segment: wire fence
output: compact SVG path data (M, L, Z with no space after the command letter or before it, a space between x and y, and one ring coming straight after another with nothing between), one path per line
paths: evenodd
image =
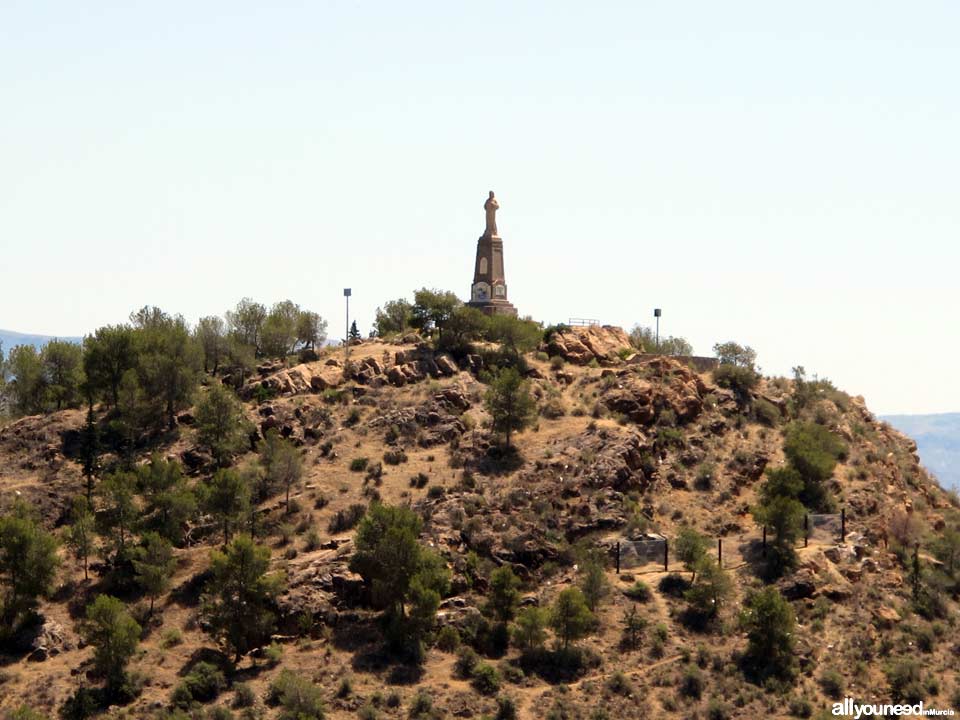
M619 539L612 548L618 572L628 570L635 573L656 572L668 572L672 565L680 563L676 556L674 539L659 535L649 535L645 538L637 540ZM711 546L707 552L708 556L714 558L726 569L733 569L763 557L766 552L768 530L765 526L755 525L737 534L713 538ZM796 544L801 547L834 545L844 542L847 531L845 512L830 514L809 514L804 517L803 530Z

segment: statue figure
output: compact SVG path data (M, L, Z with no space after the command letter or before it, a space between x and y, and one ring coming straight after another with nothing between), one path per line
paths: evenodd
M492 236L496 236L498 233L495 214L499 208L499 204L494 195L494 191L489 191L489 196L483 206L486 213L486 226L485 235Z

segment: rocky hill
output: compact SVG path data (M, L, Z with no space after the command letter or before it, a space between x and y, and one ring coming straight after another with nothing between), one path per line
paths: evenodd
M262 365L238 392L256 441L273 428L295 445L306 463L303 477L292 489L289 515L281 492L256 507L257 541L270 547L270 567L286 577L276 604L275 645L233 664L205 629L202 598L213 551L223 543L214 522L202 513L189 519L169 589L161 594L151 617L136 590L121 596L145 627L130 669L142 679L143 689L129 704L105 711L112 717L290 717L271 686L288 669L315 684L329 718L483 717L558 718L696 718L829 717L833 701L848 696L875 703L921 694L928 707L960 707L957 569L945 555L943 538L960 523L957 497L941 490L918 464L915 443L872 415L862 399L822 386L799 388L794 380L764 378L745 390L672 358L624 352L630 343L619 329L564 329L524 361L538 416L531 428L513 434L514 451L505 452L485 406L484 353L453 358L412 337L354 344L346 367L342 350L324 349L312 363ZM422 520L421 543L439 553L452 576L419 662L390 656L363 578L351 570L357 516L372 502L411 507ZM104 561L96 560L86 581L82 566L62 548L63 563L52 592L38 606L42 622L7 646L0 675L0 712L28 706L53 718L83 685L96 684L91 649L78 634L84 608L106 583ZM833 526L796 542L797 566L776 579L764 571L763 531L752 514L768 471L785 466L784 438L795 423L818 425L844 444L826 487L846 526L842 542ZM38 509L46 529L63 534L72 497L83 493L84 480L75 448L87 415L80 409L18 419L0 429L0 486L6 499L17 495ZM494 569L508 566L521 580L519 607L551 607L564 589L585 583L584 568L598 557L604 562L594 620L574 662L485 639L493 630L487 606ZM740 620L747 597L769 583L786 598L798 620L791 641L796 673L787 679L759 681L746 667L747 633ZM687 527L705 536L712 559L720 538L731 590L708 623L690 622L689 574L676 554L676 540ZM152 453L181 463L192 485L214 474L215 462L197 437L195 409L179 413L176 426L138 448L136 462L144 463ZM168 715L177 689L201 659L225 669L214 691ZM615 570L616 547L660 547L666 537L669 572L658 557ZM462 649L472 643L486 670L478 672ZM237 468L257 459L251 449L232 461ZM97 422L107 422L106 409L96 408Z
M889 416L882 418L916 440L923 464L933 473L942 486L960 490L960 413L944 413L927 415L901 415Z

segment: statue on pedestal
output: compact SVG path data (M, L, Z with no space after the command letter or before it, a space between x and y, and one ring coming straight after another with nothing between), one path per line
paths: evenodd
M483 205L486 215L486 224L485 235L490 236L496 236L498 233L496 222L496 213L499 208L499 203L495 197L494 192L491 190L488 198Z

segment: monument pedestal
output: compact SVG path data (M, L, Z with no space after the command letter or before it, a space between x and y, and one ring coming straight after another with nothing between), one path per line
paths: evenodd
M486 216L486 228L484 234L478 239L476 257L474 279L471 287L470 300L467 304L489 315L502 314L517 316L517 310L508 300L503 257L503 241L497 230L495 214L499 208L499 203L491 190L488 198L484 205Z

